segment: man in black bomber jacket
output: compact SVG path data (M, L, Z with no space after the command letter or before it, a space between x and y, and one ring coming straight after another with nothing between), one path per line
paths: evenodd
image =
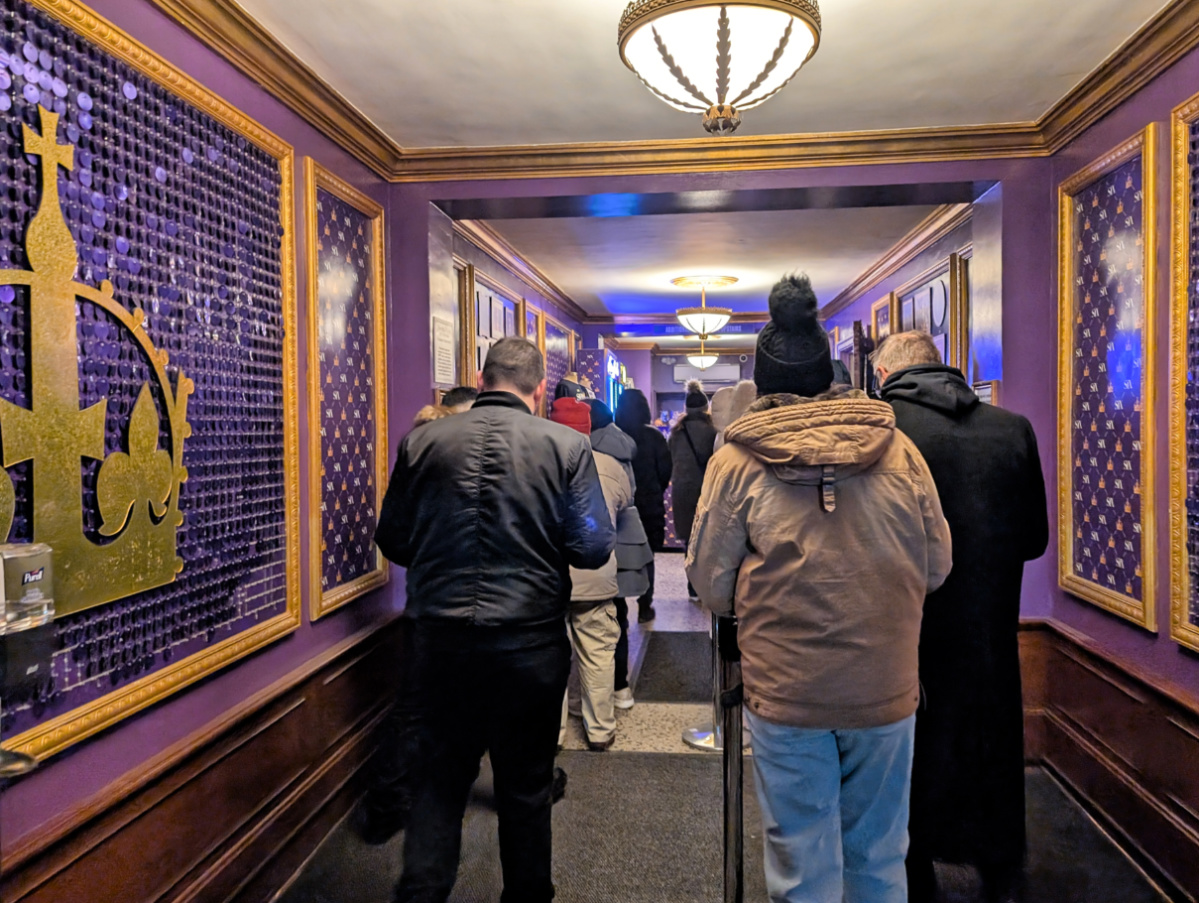
M532 415L545 393L544 363L537 347L523 338L505 338L490 349L481 378L482 394L467 413L426 424L403 439L383 505L375 540L386 558L407 568L407 617L413 620L412 697L418 700L422 770L405 843L403 872L395 899L401 903L442 903L454 885L464 807L483 752L491 751L506 902L540 903L551 899L551 786L561 707L571 661L563 616L572 591L568 568L595 569L607 561L616 543L589 443L578 432Z

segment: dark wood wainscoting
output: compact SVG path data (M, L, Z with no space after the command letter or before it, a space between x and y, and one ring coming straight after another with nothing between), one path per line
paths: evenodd
M1021 625L1021 655L1025 694L1026 753L1029 760L1045 765L1083 800L1093 814L1135 856L1153 877L1179 899L1199 900L1199 713L1193 700L1184 699L1132 668L1121 666L1103 655L1089 639L1056 622L1030 621Z
M16 849L6 851L0 897L6 903L161 903L257 902L269 900L305 860L352 803L360 789L356 778L370 748L370 735L395 687L402 625L398 620L351 637L229 713L222 721L144 765L137 773L107 788L103 794L50 825Z
M369 751L371 733L395 687L403 623L396 621L348 639L227 714L220 722L155 758L6 854L0 892L3 903L266 903L299 868L361 791L358 775ZM1183 900L1199 900L1199 706L1106 657L1085 638L1054 622L1030 621L1022 624L1020 640L1025 693L1026 748L1029 760L1046 766L1075 792L1162 885Z

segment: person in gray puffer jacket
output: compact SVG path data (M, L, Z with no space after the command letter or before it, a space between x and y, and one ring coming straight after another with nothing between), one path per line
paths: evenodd
M633 461L637 452L636 441L614 423L613 415L605 403L597 399L586 399L585 403L590 407L591 431L591 443L593 451L608 455L616 459L625 471L633 491L636 492L636 482L633 467Z
M618 593L615 600L620 636L616 649L614 683L616 708L630 709L635 703L628 680L628 597L642 597L651 587L654 556L637 507L630 506L620 513L617 528ZM607 405L596 399L587 399L591 414L591 439L593 451L611 456L619 463L628 477L634 494L636 487L633 463L637 452L637 443L617 425Z

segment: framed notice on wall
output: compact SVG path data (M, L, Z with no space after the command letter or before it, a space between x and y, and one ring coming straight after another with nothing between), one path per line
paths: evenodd
M449 318L434 316L432 320L432 330L434 369L434 380L438 388L449 388L455 385L456 372L455 368L454 325Z
M1156 629L1154 563L1154 289L1156 130L1151 126L1060 184L1059 191L1059 536L1060 585L1066 590L1152 631Z
M1169 443L1170 461L1171 635L1174 641L1199 652L1199 287L1199 233L1194 222L1199 206L1199 94L1175 109L1172 118L1172 283L1170 321L1170 398Z
M387 582L389 566L373 542L387 474L387 449L384 223L382 207L309 159L305 169L308 248L309 400L309 500L310 560L309 609L313 621Z

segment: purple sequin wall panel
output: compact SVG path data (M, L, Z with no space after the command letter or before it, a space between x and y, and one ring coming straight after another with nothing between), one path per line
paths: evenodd
M1186 544L1190 577L1190 597L1187 601L1186 615L1189 625L1199 627L1199 231L1192 226L1190 253L1191 278L1189 282L1186 342L1185 430L1187 481L1186 510ZM1190 126L1190 146L1189 157L1192 209L1199 209L1199 122Z
M168 376L175 384L181 371L197 385L187 410L193 433L186 441L183 462L190 474L179 495L184 521L177 533L177 551L185 566L174 583L58 620L52 675L31 698L5 698L2 731L8 737L100 697L111 690L222 641L286 610L281 183L278 160L21 0L0 0L0 193L6 199L0 219L0 268L28 269L24 235L39 202L39 163L22 152L22 123L40 132L39 104L60 114L57 141L75 146L74 167L57 171L61 206L78 251L77 281L94 286L111 279L119 304L146 312L145 328L155 348L169 352ZM124 450L130 412L142 386L150 382L160 421L159 448L170 448L162 396L140 347L115 320L89 302L77 303L80 407L107 402L105 452ZM0 396L22 407L29 407L29 291L0 289ZM31 539L32 489L29 463L9 468L19 498L10 542ZM96 460L80 469L85 531L94 538L100 522L96 506Z
M554 389L570 370L570 337L568 333L547 320L545 327L545 347L547 390L548 394L552 398Z
M323 188L316 189L317 229L319 378L321 395L322 539L322 591L328 593L376 570L377 560L373 542L376 524L375 452L377 437L375 414L374 358L376 289L372 276L376 267L372 220Z
M1138 601L1142 600L1141 395L1143 358L1142 328L1144 313L1143 274L1142 161L1140 156L1097 180L1074 198L1075 273L1071 387L1072 415L1073 568L1076 577Z

